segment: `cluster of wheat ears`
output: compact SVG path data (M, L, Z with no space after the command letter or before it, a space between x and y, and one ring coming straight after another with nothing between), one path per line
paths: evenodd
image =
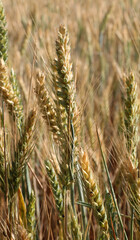
M107 109L105 94L102 101L106 103L101 106L100 97L94 100L94 108L101 113L99 117L95 114L89 116L78 98L76 77L74 76L70 53L70 42L68 30L65 25L60 25L57 38L55 44L56 56L53 61L50 55L47 67L42 69L37 66L33 57L32 69L26 69L31 77L29 90L18 80L8 56L8 36L7 25L3 5L0 1L0 107L0 203L0 240L13 240L62 239L87 240L91 239L110 240L122 239L127 240L140 239L140 183L139 172L140 166L138 150L139 138L139 117L140 113L139 104L138 87L133 73L120 77L118 81L114 76L115 87L111 85L114 89L112 93L112 100L108 103L110 107L110 113ZM29 54L26 50L33 23L29 22L26 27L26 33L21 44L20 55L22 57ZM103 33L103 27L106 23L110 7L104 16L101 26L101 38ZM118 112L116 101L121 101ZM113 65L118 73L119 71L115 61ZM122 89L121 93L117 90L118 83ZM100 57L100 70L104 60ZM91 91L87 84L86 88L90 96ZM92 57L89 55L89 65L94 65L90 61ZM93 75L91 66L89 76ZM110 142L110 138L112 134L114 138ZM122 96L117 100L117 95ZM93 104L92 100L87 105ZM114 121L115 126L113 131Z

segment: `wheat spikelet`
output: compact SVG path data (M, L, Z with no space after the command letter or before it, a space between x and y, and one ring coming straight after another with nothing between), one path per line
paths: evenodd
M27 119L25 123L23 135L22 133L22 143L21 148L23 148L25 152L26 147L28 144L30 140L33 135L35 126L36 116L36 110L34 109L32 110L31 110Z
M46 167L47 173L49 177L50 182L54 196L57 209L59 213L60 218L62 218L62 220L64 216L63 201L62 191L59 185L59 183L54 169L51 163L49 163L51 162L47 160L46 163Z
M74 240L82 240L82 232L81 234L79 223L78 225L78 220L76 215L74 215L72 206L70 204L71 219L71 225L73 237Z
M123 169L124 175L123 174L124 180L124 188L128 196L128 199L138 223L139 225L140 217L140 199L139 184L138 171L137 173L138 163L137 155L138 137L138 126L139 116L137 100L137 85L135 81L134 75L131 73L126 79L126 95L124 113L125 111L125 119L124 117L125 128L124 135L125 133L126 143L127 152L126 156L127 162L125 161Z
M26 30L25 35L22 42L21 47L21 51L20 49L21 53L22 56L25 52L29 41L31 35L32 25L31 21L30 20L27 24L26 28L25 32Z
M20 130L21 128L21 124L23 121L23 113L22 108L20 104L19 100L16 94L14 93L13 88L10 82L9 81L6 66L4 60L0 59L0 91L2 94L2 96L8 107L9 111L9 113L14 117L14 121L16 118L17 122L17 125Z
M117 237L117 235L118 225L117 227L118 220L116 216L116 212L112 197L111 198L111 194L108 192L106 192L105 197L105 205L107 213L107 216L109 228L109 232L111 239L114 239L114 232L116 237Z
M4 58L3 59L6 63L8 56L7 51L8 47L7 44L8 46L7 31L6 26L6 22L4 10L1 0L0 2L0 58Z
M95 215L99 224L100 225L103 232L106 236L108 233L108 224L107 217L105 209L102 198L101 197L100 192L95 181L92 173L90 167L86 152L84 153L82 157L80 159L81 173L82 171L83 180L87 194L87 197L91 203L93 207Z
M140 178L138 178L138 175L137 170L133 164L133 161L132 163L131 158L127 158L123 163L122 168L122 174L124 187L124 191L127 195L128 196L128 200L130 204L135 211L134 212L135 218L136 218L139 231L140 231Z
M58 38L56 41L56 51L57 57L52 64L52 77L54 89L54 104L51 103L51 100L46 89L45 82L45 76L39 72L37 75L36 93L37 95L39 105L44 118L49 126L51 131L53 132L54 138L57 142L59 146L60 154L60 158L59 165L60 163L61 174L63 174L63 184L68 185L70 181L71 177L70 168L72 168L70 165L74 162L76 157L78 154L78 133L79 128L78 127L79 121L77 121L79 114L76 107L75 98L75 88L72 71L72 65L70 62L70 49L68 32L64 26L60 26L58 34Z
M70 62L70 51L69 38L68 33L66 27L61 25L59 28L58 34L58 38L56 41L56 49L57 59L54 60L54 68L57 74L56 75L55 82L56 86L56 91L59 103L60 104L62 108L61 112L63 113L64 109L66 110L67 114L72 111L74 107L72 107L74 104L74 96L75 92L74 85L72 70L72 65ZM71 106L71 110L70 108Z
M21 95L18 81L16 77L16 75L13 68L12 67L10 74L10 78L9 79L12 85L13 90L19 101L19 106L22 112L23 112L23 105ZM22 121L23 121L23 116L21 120ZM22 122L20 123L22 124Z
M50 129L54 135L54 137L57 141L58 140L57 137L58 130L59 130L56 123L56 114L53 106L50 100L48 93L46 89L45 82L45 77L43 73L39 72L38 71L37 76L36 88L35 91L37 96L38 102L39 105L42 113L43 117L45 120L47 124L50 128Z
M36 223L35 214L35 203L36 201L35 196L33 190L32 192L29 199L29 203L27 209L27 220L28 228L28 232L32 234L31 235L30 239L33 240L34 240L35 234L35 221Z
M135 81L134 75L131 73L126 79L126 93L127 95L125 101L125 128L126 146L128 151L131 156L132 163L133 163L136 168L138 166L138 162L136 154L136 152L138 141L138 121L139 117L138 113L137 96L137 85Z
M10 196L12 197L16 192L18 188L20 183L21 177L24 171L30 155L32 151L34 146L34 142L33 140L35 127L36 115L36 110L32 110L29 115L25 124L25 125L22 136L21 137L18 143L17 149L15 153L15 157L13 161L12 162L12 166L10 170L10 177L9 181L10 185Z
M72 65L70 62L70 53L69 36L66 27L61 25L59 28L58 34L58 38L56 41L56 49L57 59L55 59L53 64L52 65L53 71L52 76L54 84L55 92L56 100L55 98L56 105L57 121L62 134L63 133L64 134L68 132L69 123L69 119L73 121L75 106L76 108L75 99L75 87L73 77L72 69Z
M58 32L58 37L56 41L56 51L57 57L52 64L52 76L54 87L55 101L56 107L55 109L57 117L57 124L59 128L60 134L59 138L61 143L60 150L61 157L60 166L62 174L65 176L65 182L67 186L71 177L69 169L71 164L73 164L74 160L78 153L78 139L77 135L78 131L77 122L77 115L78 117L77 110L75 100L75 84L73 79L72 66L70 62L70 51L69 36L66 27L61 25Z

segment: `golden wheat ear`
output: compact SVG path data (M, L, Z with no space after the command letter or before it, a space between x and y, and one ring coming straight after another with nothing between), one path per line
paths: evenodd
M65 177L65 185L69 184L71 180L71 177L70 168L74 169L72 166L75 160L75 158L78 154L78 139L77 135L78 131L77 122L77 115L78 117L75 99L76 95L76 89L72 71L72 65L70 61L70 50L69 35L66 27L62 25L59 27L58 36L56 42L56 54L57 56L52 63L52 79L54 91L54 97L56 116L58 128L60 133L59 137L60 147L59 146L61 158L60 163L61 172Z
M54 107L47 91L45 84L45 75L43 73L39 72L38 71L36 78L37 79L36 84L36 88L35 90L38 102L38 104L40 108L42 115L50 129L53 134L55 140L58 141L58 129L59 131L56 120L56 115Z
M68 135L69 121L72 120L74 114L75 102L75 87L73 77L72 69L72 65L70 62L70 48L68 31L67 31L66 27L61 25L58 32L58 37L56 41L56 52L57 58L53 60L52 67L52 77L54 90L55 98L56 109L57 119L57 123L59 127L62 138L61 140L63 146L63 143L67 141L67 137L64 135Z
M81 168L82 175L85 188L87 194L87 198L92 205L92 208L93 206L95 216L100 226L102 231L103 231L103 235L107 236L109 240L108 233L108 225L107 216L103 201L102 197L101 197L99 189L95 180L92 172L90 166L88 158L86 153L84 153L81 157L79 161Z
M138 139L138 135L139 117L140 117L139 110L137 95L137 86L136 81L134 76L131 72L128 77L127 76L125 80L126 86L126 96L124 106L124 111L125 115L124 120L125 128L124 132L126 143L126 147L127 151L126 156L126 160L124 163L124 172L123 176L124 184L124 188L128 197L128 200L131 206L131 213L132 213L131 217L135 216L137 220L138 225L139 224L140 218L140 193L139 189L138 166L137 150L139 138ZM131 222L132 224L133 220L133 218Z
M137 169L138 165L137 152L138 138L138 128L139 116L137 100L137 85L133 74L132 73L127 77L126 78L126 89L125 108L124 110L125 114L124 122L125 124L125 132L124 132L126 140L126 145L128 152L131 156L131 160L133 164Z
M23 103L22 99L20 86L18 80L16 76L16 72L15 74L13 67L10 72L10 76L9 79L13 89L13 91L18 100L19 104L19 109L20 107L22 115L21 122L21 131L22 129L22 125L24 120L23 111Z
M7 69L6 65L3 59L0 59L0 91L5 102L8 108L9 112L13 118L13 119L17 121L17 125L20 131L21 129L21 125L23 121L23 110L20 102L19 99L15 93L13 89L13 87L10 81L9 80L8 76Z
M62 108L61 112L65 111L63 110L65 109L67 113L72 112L75 106L74 98L75 96L75 89L72 70L72 65L70 62L70 50L69 37L68 32L65 26L61 25L59 28L58 35L58 37L56 41L56 49L57 59L54 60L54 64L52 64L54 71L55 78L54 79L54 84L57 96L57 100L59 104Z

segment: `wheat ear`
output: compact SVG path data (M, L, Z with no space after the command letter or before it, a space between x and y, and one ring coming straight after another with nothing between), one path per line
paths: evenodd
M128 161L125 166L124 169L125 174L124 175L125 185L127 190L128 198L130 202L131 206L131 237L133 240L133 233L134 215L136 216L137 220L138 223L139 221L139 211L140 201L138 187L138 180L139 182L137 170L138 166L137 152L138 138L138 125L139 117L137 99L137 85L133 74L131 73L126 79L126 88L125 111L125 117L124 121L125 125L125 132L124 132L126 140L126 147L128 152L127 155L127 161ZM125 168L129 170L129 172L125 171ZM136 172L136 175L132 174L132 173Z
M37 76L36 88L35 91L37 96L39 107L40 105L41 112L46 122L53 134L55 139L58 140L57 133L58 135L58 129L56 121L56 115L53 104L52 105L51 100L47 91L45 84L45 75L43 73L39 72L38 71Z
M14 160L12 162L12 166L10 170L10 177L9 181L10 189L10 193L11 197L15 194L18 188L20 183L21 177L24 171L30 155L33 149L34 145L34 140L33 140L35 128L36 114L36 110L32 110L29 115L25 123L24 129L21 137L18 143L17 149L15 152Z
M134 210L134 214L137 220L138 226L140 226L140 178L138 178L138 175L137 170L134 166L132 160L131 162L131 158L126 158L122 166L122 174L124 186L124 191L127 195L128 196L128 200L131 206L135 211Z
M80 225L79 227L77 216L74 214L72 206L70 205L71 220L71 226L73 237L74 240L82 240L82 234L80 230Z
M50 182L54 197L57 209L59 213L60 218L63 219L64 217L64 213L63 198L62 191L59 184L56 173L51 163L47 159L46 164L46 168L47 172Z
M67 114L74 109L75 104L74 101L75 93L75 89L72 70L72 65L70 62L70 53L69 36L66 27L61 25L59 28L58 34L58 38L56 41L56 49L57 59L54 60L54 62L53 67L56 78L54 78L55 82L56 93L58 98L56 99L59 101L59 105L61 105L61 111L64 115L64 110L66 110Z
M88 158L86 153L84 153L79 162L80 162L81 170L83 178L84 185L86 190L88 200L90 201L93 207L95 216L104 234L107 236L108 232L108 224L107 217L104 205L103 200L100 194L100 192L94 178L90 167Z
M65 26L61 25L58 32L58 37L56 41L56 52L57 58L53 61L52 66L52 75L54 90L55 99L54 99L56 107L55 109L56 113L57 123L59 130L60 134L59 138L60 142L60 156L61 154L60 166L62 174L65 176L65 185L68 185L71 178L72 173L70 173L70 168L73 169L72 165L75 159L76 153L78 152L76 148L78 146L77 135L77 126L76 122L77 110L75 100L75 91L76 93L75 85L73 77L72 69L72 65L70 61L70 50L69 37L68 32Z
M22 42L21 46L21 50L19 51L21 51L21 55L25 55L24 54L26 51L28 44L28 43L30 39L32 28L32 24L30 20L27 24L25 31L25 35Z
M1 1L1 0L0 1L0 58L4 58L3 59L6 63L8 56L7 52L8 46L8 42L7 33L6 22L4 10L3 5Z
M34 240L35 234L35 225L36 221L35 214L35 207L36 199L33 191L32 191L30 196L29 199L29 203L27 207L27 219L28 231L31 235L30 239L33 240Z
M18 98L16 94L14 92L12 85L9 80L8 77L7 69L5 63L3 59L0 59L0 91L2 94L2 96L8 107L9 111L9 112L13 117L15 121L16 118L17 122L17 125L20 130L21 128L21 124L23 121L23 110L20 103Z
M21 130L22 128L22 124L24 120L23 113L23 104L21 95L19 83L16 77L16 75L13 68L12 68L10 72L10 76L9 79L12 85L12 86L15 96L17 96L19 103L19 108L20 108L22 113L21 122Z
M125 125L125 129L126 145L128 151L131 156L131 160L134 166L137 168L138 164L136 153L138 141L138 120L139 118L137 100L137 85L133 74L131 73L126 79L126 90L125 109L125 122L124 120Z
M113 239L114 239L114 233L116 238L117 238L117 232L118 228L117 224L118 220L116 214L116 212L113 200L111 194L107 191L105 195L105 205L107 213L107 217L108 221L109 229L110 238Z

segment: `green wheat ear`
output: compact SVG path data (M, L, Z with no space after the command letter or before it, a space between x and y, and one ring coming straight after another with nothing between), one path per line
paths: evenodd
M50 182L54 197L57 209L59 213L60 218L63 219L64 215L63 199L62 191L60 187L58 179L55 171L50 161L47 160L46 163L46 168L47 172Z
M4 58L3 59L6 63L8 56L7 52L8 44L7 33L6 24L7 24L6 22L4 10L2 2L0 0L0 58Z
M82 234L80 229L80 225L78 223L78 219L76 215L74 214L72 206L70 205L69 207L71 208L69 209L71 214L71 226L73 238L75 240L82 240Z
M116 212L112 197L110 193L108 192L106 192L105 197L105 205L107 213L107 216L109 228L109 232L111 239L114 239L114 233L116 237L117 240L117 230L118 230L117 226L118 228L117 223L118 221Z
M29 114L29 115L25 123L25 127L24 127L22 135L17 145L17 148L15 152L14 158L11 165L10 174L9 184L10 188L10 196L13 197L13 195L17 192L21 179L23 173L25 169L30 156L34 146L35 127L36 119L36 110L32 110Z
M36 221L35 216L35 204L36 200L33 190L32 192L29 199L29 203L27 209L27 218L28 232L31 234L30 239L30 240L34 240L35 230L35 225Z

